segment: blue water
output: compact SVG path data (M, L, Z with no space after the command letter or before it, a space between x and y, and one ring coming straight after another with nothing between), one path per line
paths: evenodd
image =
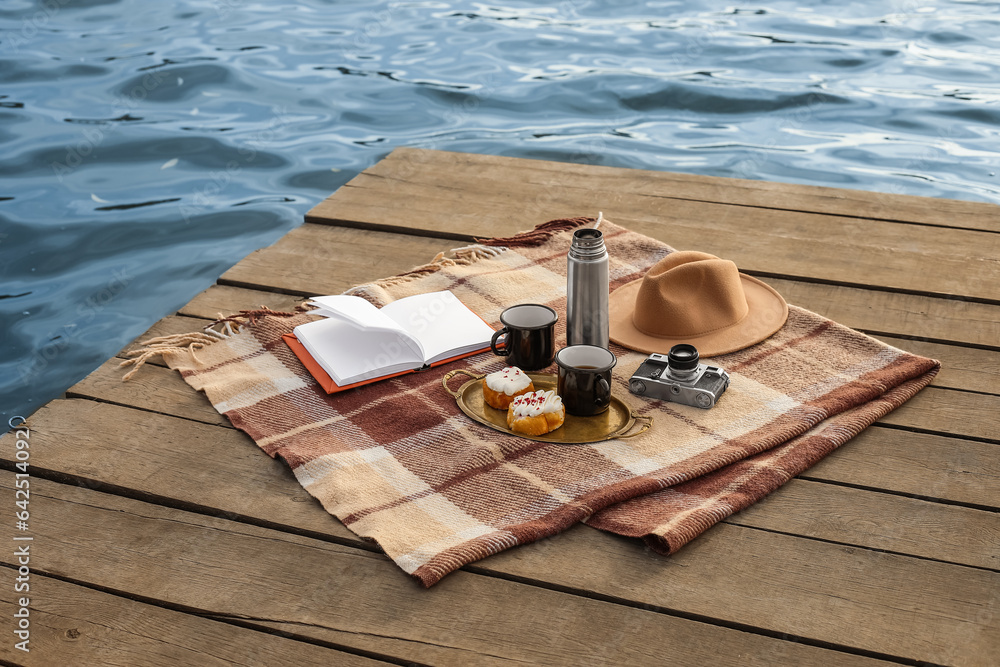
M563 2L546 7L524 2L298 2L89 0L3 1L0 10L0 402L4 417L30 413L92 370L163 315L176 310L246 254L279 238L316 202L400 145L999 202L1000 4L907 0L830 3L813 0L736 5L723 2Z

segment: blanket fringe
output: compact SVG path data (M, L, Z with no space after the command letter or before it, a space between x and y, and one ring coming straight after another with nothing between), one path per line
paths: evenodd
M193 332L152 338L141 342L143 347L128 351L126 355L133 358L120 362L119 367L135 366L121 378L124 382L130 380L149 359L159 356L163 358L167 355L184 352L189 353L196 363L200 363L196 356L195 351L227 337L228 335L208 329L203 332Z
M134 357L119 363L120 367L134 366L122 378L123 382L130 380L148 360L158 356L164 358L168 355L187 352L195 363L200 363L195 352L218 341L228 338L238 332L243 325L254 324L268 316L291 317L308 310L302 306L296 306L296 312L275 311L262 305L259 309L241 310L236 314L225 316L220 313L219 318L200 331L151 338L141 342L142 347L127 352L125 356ZM220 331L212 327L221 327Z
M505 238L477 239L478 243L489 246L518 247L529 247L541 245L557 233L573 229L588 224L597 222L599 218L589 217L572 217L552 220L538 225L534 229Z
M219 315L219 318L208 326L211 327L226 323L230 323L235 324L239 327L249 324L255 324L260 320L270 316L274 316L288 318L309 310L302 305L295 306L295 312L275 311L261 304L259 309L241 310L236 314L227 316Z
M430 263L415 268L407 272L349 289L344 294L363 293L372 287L385 288L404 283L451 266L469 265L481 260L497 257L509 248L538 246L559 232L570 230L587 224L600 223L603 216L597 217L577 217L552 220L538 225L534 229L505 238L478 239L476 244L453 249L447 252L452 256L447 257L445 252L438 253ZM134 366L123 378L127 382L151 358L186 352L199 364L195 351L230 336L247 324L255 324L266 316L291 317L309 310L299 304L293 312L275 311L263 306L257 309L243 310L228 316L221 315L203 331L152 338L141 342L142 347L128 352L126 356L135 357L121 362L120 367ZM214 330L218 326L224 326L225 332Z
M438 253L431 262L398 275L354 287L343 294L364 296L366 291L374 287L383 289L404 283L451 266L469 265L482 259L490 259L513 247L527 247L541 245L557 233L593 223L600 224L603 214L598 217L577 217L552 220L538 225L534 229L504 238L476 239L476 244L450 250L451 257L447 257L445 252Z
M475 244L446 251L453 256L447 258L445 252L438 253L430 263L414 268L407 272L354 287L347 290L342 294L352 295L365 291L373 287L386 288L413 280L425 275L436 272L446 267L469 265L481 260L497 257L505 251L506 247L490 247L479 244Z

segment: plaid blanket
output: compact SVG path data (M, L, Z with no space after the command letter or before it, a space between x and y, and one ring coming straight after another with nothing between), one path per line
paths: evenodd
M786 325L770 339L744 350L712 359L731 374L731 385L715 409L706 410L637 397L628 392L627 381L646 355L612 345L618 359L612 391L638 414L655 414L652 430L638 437L571 446L531 441L494 431L467 418L441 386L443 374L456 367L484 373L503 368L503 360L489 353L333 395L325 395L280 337L314 316L266 317L193 354L171 352L166 361L268 454L284 458L303 487L358 536L376 541L399 566L428 587L462 565L559 532L579 522L623 535L642 537L657 551L671 553L723 518L760 499L914 395L934 378L940 363L904 352L792 305ZM589 220L580 218L547 223L514 237L491 239L404 274L350 290L379 306L413 294L449 289L496 328L503 308L522 302L546 303L560 313L557 346L565 345L566 259L573 229ZM606 222L602 226L610 258L612 289L639 277L672 249L663 243Z

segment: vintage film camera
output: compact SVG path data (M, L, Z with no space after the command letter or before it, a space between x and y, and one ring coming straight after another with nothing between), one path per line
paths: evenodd
M720 368L699 363L699 353L694 346L687 344L678 344L671 348L668 355L652 354L639 367L630 379L629 388L633 394L662 400L676 402L705 409L712 408L729 386L730 379L729 374Z

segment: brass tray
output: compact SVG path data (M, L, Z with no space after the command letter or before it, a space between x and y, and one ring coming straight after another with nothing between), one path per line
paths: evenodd
M447 372L442 381L444 389L455 398L460 409L473 420L499 431L531 440L564 444L580 444L598 442L615 438L629 438L642 434L652 426L652 416L633 415L629 406L613 395L608 410L599 415L588 417L579 417L567 414L563 425L552 432L538 436L530 436L512 431L506 424L506 411L493 408L484 402L481 379L486 376L460 369ZM558 387L556 375L528 373L536 390L554 390ZM449 388L448 382L460 373L472 378L455 391ZM628 433L638 422L642 424L635 432Z

